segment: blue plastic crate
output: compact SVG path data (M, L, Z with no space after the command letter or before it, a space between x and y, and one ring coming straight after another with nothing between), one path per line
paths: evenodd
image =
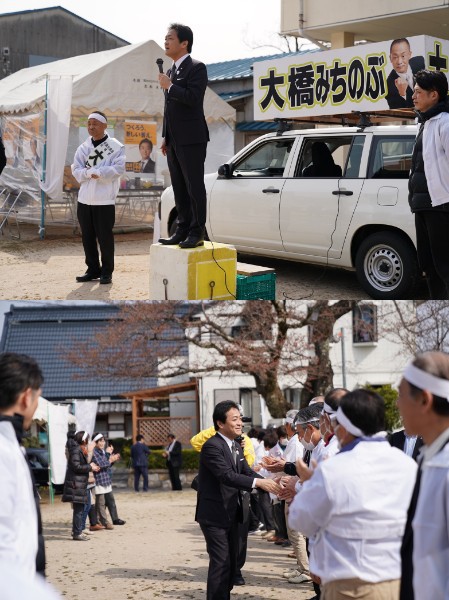
M276 300L276 273L272 272L270 273L253 275L249 276L243 275L237 275L237 293L236 291L237 300Z

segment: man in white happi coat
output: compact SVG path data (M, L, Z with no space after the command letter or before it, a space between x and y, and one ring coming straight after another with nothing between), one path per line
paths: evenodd
M419 468L414 491L408 513L407 523L401 551L402 562L401 600L447 600L449 596L449 355L442 352L427 352L416 357L405 369L399 388L398 405L406 431L411 435L422 435L424 444L418 457Z
M399 450L390 446L383 431L385 420L385 408L383 399L375 393L363 389L345 394L332 421L332 425L342 450L329 460L319 463L310 479L305 481L290 507L289 526L297 529L309 538L310 571L321 580L322 596L324 600L340 600L363 590L365 600L381 599L394 600L398 597L401 571L400 548L417 467L414 461Z
M84 275L75 277L78 282L86 282L99 279L101 284L112 284L112 276L114 269L114 242L113 229L115 222L115 200L119 190L120 178L125 172L125 158L124 145L114 138L109 137L106 132L107 124L107 116L98 110L89 115L87 126L90 137L82 144L77 149L72 167L72 173L80 185L77 208L77 215L80 225L87 269ZM98 250L100 246L101 262Z

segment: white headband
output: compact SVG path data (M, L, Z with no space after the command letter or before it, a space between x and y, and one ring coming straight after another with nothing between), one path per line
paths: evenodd
M325 402L324 403L322 413L323 414L325 413L329 415L333 415L336 414L337 411L336 411Z
M443 379L426 372L422 370L410 363L405 369L403 375L404 379L413 385L422 390L424 389L430 392L436 396L444 398L449 402L449 380Z
M294 422L294 418L288 417L287 417L284 419L285 423L292 424Z
M104 436L100 433L96 435L93 439L94 442L96 442L104 438Z
M95 119L105 124L107 124L107 119L103 116L95 111L88 116L88 119Z
M88 433L89 432L85 431L82 437L82 441L85 441L88 437Z
M353 425L349 418L345 415L340 405L336 413L336 418L339 424L340 424L351 434L356 437L361 437L365 435L360 429Z

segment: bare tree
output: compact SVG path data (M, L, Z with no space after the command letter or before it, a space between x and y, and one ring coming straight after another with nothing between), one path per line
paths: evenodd
M429 301L393 301L391 310L384 310L383 333L400 344L401 348L409 351L412 355L430 350L449 351L449 301L439 300L431 300Z
M79 366L86 376L115 377L134 377L138 380L144 377L170 377L184 375L200 376L209 373L243 373L253 376L256 390L265 400L272 416L276 418L284 416L289 406L279 381L284 377L304 384L303 401L305 405L310 397L326 391L332 386L333 372L329 356L329 344L332 340L334 323L340 317L352 309L355 303L351 301L318 301L302 303L284 300L280 301L210 302L202 303L158 302L123 304L118 319L113 321L96 337L95 343L75 342L66 353L67 359Z

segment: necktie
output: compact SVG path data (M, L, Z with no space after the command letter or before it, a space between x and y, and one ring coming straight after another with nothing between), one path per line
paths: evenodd
M231 448L233 460L234 460L234 464L237 465L237 456L238 454L236 446L234 441L233 440Z
M141 172L145 171L144 170L145 161L144 163L144 161L141 161Z
M170 78L170 80L173 82L175 78L176 74L176 66L174 63L171 69Z

